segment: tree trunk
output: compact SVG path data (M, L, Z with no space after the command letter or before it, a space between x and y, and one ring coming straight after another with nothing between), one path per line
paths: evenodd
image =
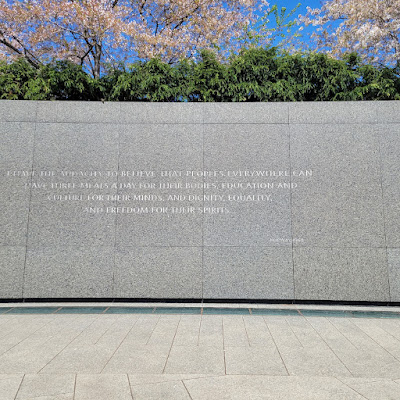
M94 78L96 79L100 78L101 66L101 61L102 49L100 44L96 43L94 49Z

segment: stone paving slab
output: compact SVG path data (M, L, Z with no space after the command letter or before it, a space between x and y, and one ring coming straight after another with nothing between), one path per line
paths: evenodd
M400 398L400 319L340 317L315 313L308 315L203 314L191 315L185 314L25 314L0 314L0 400L114 400L169 399L173 400L266 399L348 400L356 399L383 400Z
M24 400L39 399L43 398L47 399L72 400L74 399L75 375L49 375L27 374L24 377L15 399L18 400Z
M42 375L28 374L24 375L0 375L0 395L2 400L142 400L210 400L214 399L231 400L253 399L278 400L294 399L299 400L366 400L397 400L400 396L400 382L385 379L340 378L307 376L303 377L290 376L242 375L210 376L178 375L174 378L167 374L159 375L150 375L151 379L147 380L139 375L113 374Z

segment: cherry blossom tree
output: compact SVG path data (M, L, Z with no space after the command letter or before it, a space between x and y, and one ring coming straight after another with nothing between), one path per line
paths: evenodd
M174 62L183 57L192 57L199 48L222 48L227 45L235 46L234 38L239 37L244 28L256 18L257 5L260 12L268 10L268 3L255 0L80 0L0 0L0 57L11 59L17 57L25 57L28 62L35 66L54 59L69 60L82 65L95 77L99 77L105 63L115 64L119 62L158 57L163 61Z
M347 52L356 52L369 62L390 65L395 64L400 58L400 0L329 0L323 2L321 8L317 9L308 8L308 13L299 19L308 25L312 24L318 28L312 35L316 40L317 49L326 51L338 57Z

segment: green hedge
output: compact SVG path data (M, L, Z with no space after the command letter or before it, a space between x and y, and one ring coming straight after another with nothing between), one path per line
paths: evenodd
M342 60L337 60L323 54L314 53L289 55L279 53L277 49L259 49L245 50L227 63L219 62L213 53L203 52L198 62L185 60L175 65L166 64L157 59L153 59L147 62L138 62L126 68L112 69L108 74L97 80L93 79L78 66L67 62L59 61L35 69L22 59L13 63L0 62L0 99L61 100L149 101L181 102L282 101L331 101L354 100L391 100L400 98L400 68L375 67L370 65L363 65L354 53Z

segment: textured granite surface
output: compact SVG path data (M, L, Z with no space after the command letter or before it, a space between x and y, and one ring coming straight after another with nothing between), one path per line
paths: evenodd
M111 298L113 293L113 280L114 248L105 246L97 247L88 245L83 248L60 246L30 250L27 251L24 290L24 297L29 298L72 298L76 297L89 298Z
M0 101L0 298L137 298L309 300L400 302L400 107L398 102L277 103L209 103L199 104Z
M230 213L222 215L206 215L204 221L204 246L273 246L283 244L272 240L278 238L291 238L290 190L231 189L227 184L218 190L218 194L224 196L224 201L215 201L215 205L221 207L226 206ZM278 124L214 124L204 126L204 170L211 171L282 170L290 170L289 149L289 132L288 125ZM278 183L279 178L271 177L252 178L223 176L223 177L204 179L207 183L218 182L221 186L225 183L233 185L240 183ZM261 201L252 203L237 201L226 202L228 195L251 195L261 194L271 195L271 201ZM215 189L205 189L205 194L216 193ZM290 182L290 177L286 177L281 180Z
M202 247L134 247L132 248L119 248L116 252L115 265L115 278L114 297L121 298L127 297L142 298L158 298L162 292L164 298L202 298Z
M385 247L384 217L381 181L382 177L380 159L379 142L373 125L358 124L340 125L291 125L291 141L290 146L292 169L306 168L315 171L311 180L292 191L292 217L293 235L304 239L299 245L314 247Z
M13 298L17 299L22 298L23 294L22 291L24 270L25 256L26 251L24 246L4 246L0 245L0 292L2 298Z
M294 275L295 299L326 300L369 301L375 302L382 301L390 301L386 251L382 248L312 248L305 247L294 249Z
M391 301L396 302L400 302L400 248L388 248L388 259L389 273L390 291Z
M258 247L205 247L204 252L204 298L229 299L265 298L274 299L283 299L294 298L292 252L291 248Z
M400 134L399 125L395 124L381 124L377 128L380 144L382 171L382 185L384 206L387 247L400 247Z

